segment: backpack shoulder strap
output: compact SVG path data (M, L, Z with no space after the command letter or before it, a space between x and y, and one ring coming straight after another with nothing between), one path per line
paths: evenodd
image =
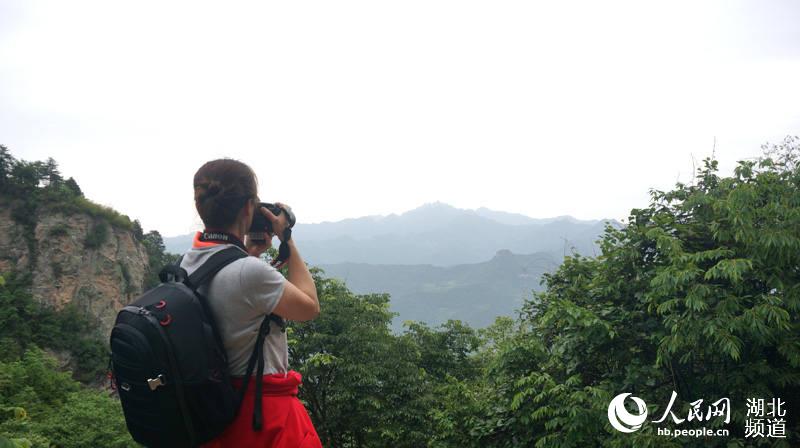
M187 281L190 287L195 290L209 281L223 268L229 264L239 259L249 256L237 247L231 247L221 250L214 254L204 263L190 275L188 276Z
M274 321L284 330L286 325L284 320L279 316L274 314L270 314L265 316L261 323L257 337L255 346L248 361L246 373L243 379L243 383L239 392L238 400L239 406L243 402L250 380L253 375L255 368L255 392L254 407L252 421L252 428L256 431L260 431L263 423L262 406L262 389L263 385L262 378L264 370L264 346L265 340L270 331L270 324Z

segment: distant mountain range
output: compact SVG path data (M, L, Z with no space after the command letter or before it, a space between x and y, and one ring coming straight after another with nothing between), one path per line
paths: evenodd
M518 255L502 249L488 262L442 267L427 265L375 265L359 263L343 263L320 266L327 276L344 280L350 290L357 293L385 292L391 295L390 308L399 314L392 323L395 330L401 330L403 320L423 321L431 325L437 325L449 319L463 320L474 327L483 327L492 323L498 315L512 316L525 300L532 297L532 291L540 289L541 274L552 271L560 264L561 258L548 253Z
M605 220L584 221L569 216L541 219L483 208L467 211L437 201L398 215L371 216L314 224L297 224L293 233L308 264L323 268L328 276L342 279L356 293L390 293L392 310L399 313L393 324L397 331L404 320L419 320L435 326L449 319L460 319L476 327L487 326L499 315L512 315L540 284L542 274L556 269L565 255L574 252L589 256L600 252L595 243L604 230ZM190 247L193 234L164 239L168 252L181 253ZM622 226L617 221L609 221L613 226Z
M506 249L518 254L527 254L545 252L560 257L573 251L590 256L598 251L595 242L606 224L601 220L579 220L568 216L540 219L482 208L475 210L459 209L440 202L427 204L399 215L370 216L313 224L297 224L293 232L307 262L313 265L344 263L391 264L427 264L445 266L482 262L491 259L498 250ZM168 252L182 253L191 245L192 234L182 236L163 238ZM620 223L612 221L613 226Z

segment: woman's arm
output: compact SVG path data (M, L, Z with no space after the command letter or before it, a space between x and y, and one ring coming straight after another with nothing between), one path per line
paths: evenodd
M315 283L293 240L290 240L285 244L289 244L291 254L288 260L288 280L285 286L284 291L273 312L278 315L290 320L301 321L312 320L320 314L320 308Z
M287 262L288 274L288 280L285 285L284 291L273 311L276 314L286 319L297 321L305 321L314 319L320 314L320 308L315 283L297 247L291 238L287 241L283 242L284 230L288 225L285 214L276 216L264 207L259 207L259 211L271 222L274 234L278 236L283 244L288 244L291 254ZM276 205L283 207L282 203L276 203Z

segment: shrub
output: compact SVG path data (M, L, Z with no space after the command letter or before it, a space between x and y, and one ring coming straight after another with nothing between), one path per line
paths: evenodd
M92 227L86 237L84 244L87 249L98 249L107 241L109 234L108 226L105 222L101 221L97 221Z

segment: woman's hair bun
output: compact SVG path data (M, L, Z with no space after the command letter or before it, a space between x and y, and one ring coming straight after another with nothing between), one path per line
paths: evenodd
M208 183L204 196L204 199L212 198L221 194L224 188L220 182L216 180L213 180Z
M196 194L196 200L201 203L205 203L211 199L214 199L223 195L224 187L222 183L216 180L211 180L200 184L195 186Z

